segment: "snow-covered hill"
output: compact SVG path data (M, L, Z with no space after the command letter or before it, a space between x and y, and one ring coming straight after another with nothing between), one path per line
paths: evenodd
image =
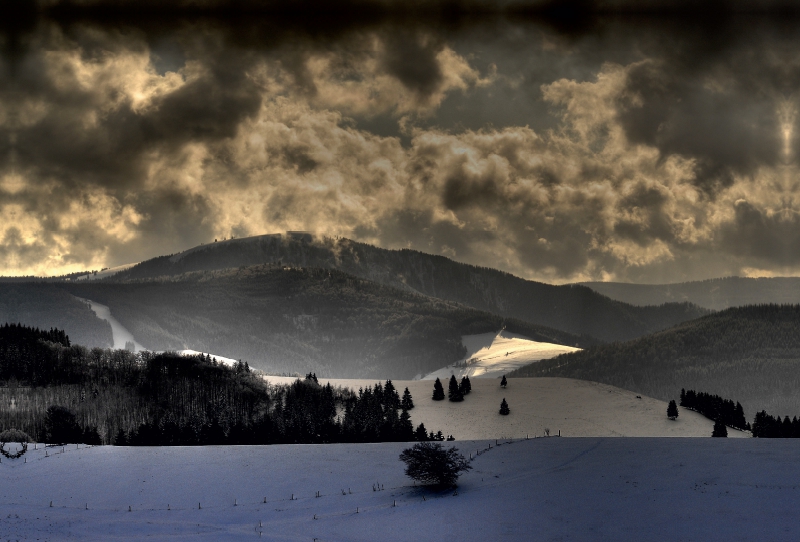
M562 436L603 437L711 436L713 422L697 413L681 408L679 418L673 422L666 417L667 402L644 396L640 399L635 393L611 386L581 380L558 378L510 378L506 389L500 388L500 379L471 379L472 391L461 403L432 400L433 381L392 381L400 394L408 386L416 407L410 413L414 425L424 422L426 429L454 435L458 439L487 439L543 435L546 428L556 435L560 429ZM319 379L321 384L328 382L333 386L348 387L355 390L376 384L374 380ZM512 410L509 416L499 416L499 406L504 397ZM291 383L293 378L267 376L268 381L275 383ZM729 429L730 437L746 437L750 435ZM747 412L747 416L750 420L754 414Z
M538 342L522 335L504 330L498 333L487 333L463 336L462 341L467 350L467 354L462 360L424 376L424 380L449 379L452 373L459 379L465 375L471 378L492 378L497 377L534 362L551 358L563 353L573 352L581 349L562 345L544 342Z
M791 440L542 438L500 444L473 441L456 443L462 452L473 455L472 470L461 477L457 495L452 491L433 492L413 486L397 457L406 444L390 443L367 445L298 445L250 447L128 448L114 447L51 449L47 458L43 449L27 453L28 462L3 460L0 466L0 535L5 540L194 540L215 541L240 540L357 541L458 540L463 541L528 540L795 540L800 538L800 527L795 514L800 476L795 444Z

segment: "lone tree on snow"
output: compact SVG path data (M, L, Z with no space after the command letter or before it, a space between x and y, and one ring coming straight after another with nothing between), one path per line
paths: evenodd
M669 419L674 420L679 416L677 406L675 400L671 400L669 403L667 410L667 415Z
M711 437L728 437L726 425L719 420L716 420L713 429Z
M410 410L414 408L414 404L410 393L408 387L406 387L401 400L401 407L406 410Z
M507 415L511 412L506 401L504 397L501 403L499 413L502 415Z
M503 375L500 385L502 388L506 388L507 384L507 380L505 375Z
M434 389L432 399L437 401L444 400L445 397L443 387L438 377L434 384Z
M454 402L460 402L464 400L464 398L457 381L454 375L451 375L451 378L449 382L449 386L448 395L449 401Z
M472 469L467 460L459 453L457 448L444 449L440 443L422 442L404 450L398 458L406 464L405 474L411 478L425 485L434 485L446 487L455 486L458 478L461 473Z

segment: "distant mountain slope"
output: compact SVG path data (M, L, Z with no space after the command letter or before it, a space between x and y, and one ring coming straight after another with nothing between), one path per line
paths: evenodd
M728 309L675 327L668 330L628 342L603 345L530 365L514 372L512 376L554 376L576 378L610 384L665 400L678 398L681 388L700 390L742 402L748 420L760 409L782 415L800 415L800 305L787 306L764 305Z
M145 280L126 283L90 282L62 284L71 294L110 306L113 314L144 346L154 350L191 348L247 361L257 368L275 372L314 372L333 377L411 378L435 370L464 356L461 335L498 331L505 323L507 329L540 341L580 346L597 341L511 319L369 281L334 270L254 266L235 270L195 272L159 280Z
M689 302L711 310L721 310L732 307L756 304L793 304L800 303L800 278L794 277L759 278L727 277L702 281L657 285L651 285L605 282L591 282L581 283L597 292L616 300L638 306L655 305L672 302Z
M52 283L0 283L0 323L19 323L45 330L56 328L64 330L74 344L109 348L113 344L111 328L107 322L98 318L88 305L78 300Z
M645 335L706 314L705 310L686 304L672 304L655 307L635 307L612 300L586 287L577 285L555 286L522 279L498 270L459 263L444 257L408 250L387 250L345 239L313 239L309 236L266 235L199 246L176 255L160 257L142 263L105 280L123 280L177 275L185 272L264 264L280 264L337 269L356 276L405 290L460 303L478 309L579 335L590 335L605 341L625 340Z

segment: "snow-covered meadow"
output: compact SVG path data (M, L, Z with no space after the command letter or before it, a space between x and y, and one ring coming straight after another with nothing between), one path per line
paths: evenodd
M408 387L416 406L410 413L414 426L422 422L429 431L441 431L446 435L452 434L459 440L542 435L546 427L555 435L560 429L562 436L635 437L682 436L711 436L714 422L697 413L681 408L679 418L673 422L666 417L667 403L662 401L608 385L580 380L560 378L509 378L507 389L500 388L500 379L471 379L472 391L461 403L431 400L433 384L430 380L405 381L392 381L400 394ZM351 388L357 390L361 387L373 386L377 380L320 379L320 383ZM509 416L499 416L499 406L504 397L512 410ZM291 383L295 378L266 376L267 381L274 383ZM750 436L729 428L729 437ZM755 413L746 413L750 420ZM676 401L681 390L676 390ZM446 391L447 381L442 379Z
M397 455L407 445L394 443L350 445L298 445L251 447L144 448L74 448L31 451L22 459L0 463L0 540L303 540L307 541L442 540L797 540L800 535L795 509L800 495L800 463L792 440L684 438L563 438L551 437L502 443L470 441L454 443L466 454L473 453L472 470L461 477L458 491L433 492L415 486L405 476Z

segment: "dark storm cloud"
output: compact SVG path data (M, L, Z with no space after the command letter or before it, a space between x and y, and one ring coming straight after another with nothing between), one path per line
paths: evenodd
M734 203L735 219L721 229L721 245L725 251L761 264L778 264L782 266L793 266L800 263L800 216L796 210L785 209L778 212L768 213L744 200L740 200Z
M775 165L780 159L780 122L776 109L776 98L780 98L782 89L768 83L764 77L769 63L776 69L775 60L763 57L770 52L766 47L751 49L752 43L732 43L730 49L709 55L698 54L699 50L690 46L674 57L666 56L658 61L642 63L629 72L625 92L620 99L620 120L630 141L655 146L665 155L674 154L696 158L696 183L710 195L733 184L733 174L752 174L755 169L765 164ZM688 66L686 56L693 57Z
M5 224L0 255L14 269L35 271L122 264L219 238L299 228L346 235L392 247L408 246L543 279L644 278L681 271L704 277L701 259L716 273L799 263L786 255L796 239L792 204L795 97L791 93L800 70L792 52L799 41L793 30L776 31L731 20L713 25L714 33L672 20L603 19L608 3L528 4L536 9L513 11L504 3L449 3L459 16L448 15L442 4L415 4L406 16L386 4L360 15L207 15L223 4L186 2L160 19L119 17L131 3L83 2L87 9L50 10L37 24L12 32L17 52L3 56L4 68L16 74L0 83L0 151L10 159L0 165L0 218ZM570 25L571 9L595 13ZM110 5L123 11L93 11L94 7ZM364 128L382 123L380 134Z

